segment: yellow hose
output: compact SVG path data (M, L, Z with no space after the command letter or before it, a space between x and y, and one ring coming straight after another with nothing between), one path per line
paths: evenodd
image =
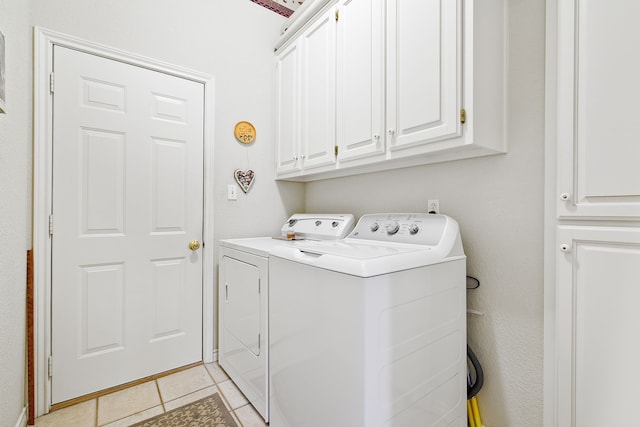
M467 400L467 409L468 415L469 427L478 427L480 426L476 426L474 417L473 408L471 402L471 400Z
M475 427L482 427L482 424L476 396L469 400L471 400L471 405L474 419Z

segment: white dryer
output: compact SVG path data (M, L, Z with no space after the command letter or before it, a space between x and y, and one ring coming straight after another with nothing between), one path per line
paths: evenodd
M277 247L272 251L269 263L270 275L270 325L271 427L299 427L332 426L367 427L466 426L466 263L457 223L448 216L421 214L376 214L363 216L347 239L329 242L304 242L294 247Z
M219 273L218 318L219 327L218 344L218 359L221 366L265 420L269 422L268 377L268 307L269 275L268 258L271 251L277 246L294 246L309 239L342 239L353 229L354 219L352 215L344 214L293 214L282 227L280 236L220 240Z

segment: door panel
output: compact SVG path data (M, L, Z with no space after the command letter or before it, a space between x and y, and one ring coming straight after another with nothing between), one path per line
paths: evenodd
M307 170L318 167L334 164L336 159L334 154L336 123L335 113L336 109L336 78L335 74L336 54L336 29L335 14L334 10L329 10L301 36L303 57L301 82L302 94L301 119L302 117L301 135L303 162L303 169Z
M277 158L276 173L281 174L300 171L299 152L300 137L299 128L300 114L299 110L300 100L300 51L299 44L296 43L279 52L276 58L277 64L276 73L277 77L276 102L276 128Z
M460 74L458 40L459 26L458 1L422 0L393 0L388 3L387 80L387 118L392 151L453 137L461 134L458 99L458 78Z
M640 313L637 308L640 292L638 281L640 274L640 232L637 228L617 227L597 227L561 226L558 230L558 245L564 252L558 251L558 281L560 285L557 290L558 318L558 366L557 377L558 401L565 403L558 406L557 426L576 426L629 425L630 414L637 408L636 385L640 380L640 374L629 367L634 365L640 356L640 344L635 337L640 321Z
M383 96L384 84L384 64L383 60L385 28L382 14L383 6L380 0L357 1L353 0L343 0L340 6L340 18L338 24L338 72L337 85L338 89L337 112L337 144L339 148L340 162L385 153L384 137L384 112Z
M640 169L638 165L640 146L637 141L640 130L640 122L630 118L636 117L639 110L635 100L640 96L640 82L637 77L640 72L640 61L628 52L634 50L640 34L635 18L640 11L640 2L605 2L581 0L573 2L562 2L559 19L562 25L558 40L558 195L561 201L558 205L558 215L562 217L608 217L622 219L640 219Z
M52 355L53 359L52 402L56 403L202 360L202 261L200 252L188 250L188 241L202 238L203 186L203 122L204 86L200 83L57 46L54 50L55 92L53 96L53 207L54 229L52 241Z
M224 324L226 329L241 343L256 356L260 354L259 336L261 327L260 322L261 315L260 304L260 272L257 266L224 256L223 260L225 273L224 278L225 291Z

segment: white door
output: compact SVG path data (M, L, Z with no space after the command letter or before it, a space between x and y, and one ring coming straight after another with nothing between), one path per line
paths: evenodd
M276 59L276 76L277 81L276 98L276 173L283 174L300 171L299 146L300 139L299 128L299 123L300 63L300 51L299 44L295 43L278 52Z
M638 168L640 123L636 118L640 109L635 101L640 97L640 61L638 56L630 53L636 50L640 32L636 19L640 10L640 2L583 0L579 1L561 1L559 9L558 56L558 81L557 85L558 103L558 197L561 201L558 205L558 216L563 217L587 217L640 218L640 166Z
M383 59L384 49L384 37L383 2L379 0L343 0L339 6L337 61L338 69L337 76L337 144L339 148L338 155L340 162L385 153L384 135L384 63Z
M203 117L204 89L202 84L135 66L57 46L54 50L53 141L52 332L52 402L56 403L184 365L202 360L202 251L189 249L189 240L202 240L203 186Z
M640 296L640 227L560 226L557 237L558 245L557 271L558 277L557 302L557 383L558 401L555 425L585 427L638 425L635 415L637 408L637 385L640 381L640 372L634 368L640 356L640 342L637 338L640 327L640 312L637 307Z
M301 35L302 69L301 84L301 137L303 168L305 170L335 164L334 148L335 144L336 119L335 115L336 107L336 44L336 27L335 10L328 11L315 22Z
M387 135L390 139L392 151L429 143L461 135L461 127L459 119L458 89L460 72L459 56L460 52L459 41L460 15L458 1L422 0L389 0L387 7Z

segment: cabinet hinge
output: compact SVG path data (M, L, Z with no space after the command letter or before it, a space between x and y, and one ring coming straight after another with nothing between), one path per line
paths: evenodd
M51 73L50 74L49 82L50 86L50 93L52 94L54 93L55 81L55 75L53 72Z
M50 355L47 362L48 364L47 369L49 378L52 378L53 374L53 360L51 355Z
M339 19L339 9L336 9L335 14L335 21L337 22Z
M466 111L465 109L461 109L460 112L460 121L463 125L466 121Z
M52 237L53 235L53 215L51 214L49 214L48 219L48 225L49 237Z
M262 280L258 279L258 292L260 295L261 291L261 281Z
M258 348L260 351L261 345L261 335L259 332L258 337Z
M334 146L334 153L337 158L339 151L339 146L335 145L337 146Z

